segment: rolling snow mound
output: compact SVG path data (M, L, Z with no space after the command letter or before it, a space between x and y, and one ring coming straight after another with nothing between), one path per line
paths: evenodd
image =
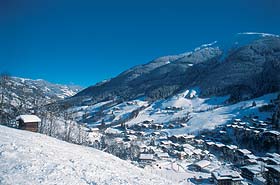
M0 126L0 185L17 184L24 185L37 184L78 185L89 185L106 184L110 185L119 184L131 184L135 185L154 184L175 184L156 176L152 175L143 169L138 168L129 163L118 158L95 149L68 143L43 135L26 131L18 130L2 126Z

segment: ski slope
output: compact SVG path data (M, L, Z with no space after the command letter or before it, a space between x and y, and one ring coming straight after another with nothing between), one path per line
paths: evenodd
M113 156L95 149L68 143L43 135L26 131L18 130L2 126L0 126L0 185L14 185L18 184L23 185L35 185L42 184L46 185L50 184L65 185L89 185L106 184L110 185L119 184L131 184L135 185L154 184L174 184L164 179L154 175L152 175L143 169L138 168L125 161Z
M183 128L175 129L166 129L166 131L171 134L177 134L196 133L202 130L209 129L209 130L213 129L217 126L225 124L229 121L235 118L241 118L244 116L258 116L260 120L264 121L272 116L272 112L260 112L259 109L262 106L268 104L272 100L276 99L277 95L276 93L268 94L258 98L240 102L235 104L226 105L224 102L229 98L228 96L220 97L215 97L203 99L198 97L195 97L190 99L185 97L186 93L182 93L177 95L166 100L160 100L152 104L151 106L140 112L138 116L134 119L130 120L127 124L132 125L140 123L146 120L152 120L156 123L167 123L171 122L177 118L181 118L185 116L190 113L191 118L188 122L188 126ZM167 107L174 107L181 108L181 110L166 110ZM253 101L255 101L257 105L253 108L252 105Z

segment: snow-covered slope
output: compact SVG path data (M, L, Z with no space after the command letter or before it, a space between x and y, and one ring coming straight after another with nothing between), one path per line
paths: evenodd
M251 117L258 116L260 120L266 121L265 120L272 117L273 112L260 112L259 108L270 103L271 101L277 99L277 93L267 94L257 98L239 102L232 104L227 103L229 96L225 96L205 98L199 98L199 89L194 89L186 90L176 95L166 99L156 101L150 104L143 98L121 103L116 105L100 108L99 103L92 106L84 106L86 107L72 109L72 111L76 113L77 120L83 120L82 118L85 112L89 112L88 117L95 117L96 111L97 110L101 111L100 115L102 115L93 122L84 121L93 126L97 124L99 125L103 120L107 124L114 122L115 124L117 120L125 120L127 126L131 126L139 124L145 121L150 121L164 125L168 133L178 133L182 134L189 133L196 133L206 129L213 129L218 126L225 124L233 119L247 116ZM167 129L169 124L176 124L175 128L171 129ZM137 115L129 116L137 109L139 110ZM180 123L185 124L184 127L179 126ZM257 106L252 106L253 102L255 102ZM130 117L130 120L125 118ZM96 109L92 109L93 106Z
M116 157L91 148L71 144L43 135L9 128L0 126L0 185L14 185L18 184L23 185L39 184L76 185L87 185L106 184L110 185L119 184L131 184L135 185L154 184L171 184L171 182L152 175L146 171L136 167Z
M166 124L173 123L177 120L184 117L189 114L190 119L189 120L186 127L175 129L167 129L168 132L173 133L178 133L182 134L189 133L195 133L205 129L213 129L217 126L225 124L235 118L241 118L244 116L258 116L260 119L265 121L267 118L271 118L273 112L260 112L259 109L262 106L268 104L272 100L276 99L277 95L276 93L263 96L255 99L244 101L234 104L226 104L225 102L228 98L228 96L220 97L215 97L203 99L198 97L190 99L183 96L185 92L165 100L161 100L154 103L139 113L137 117L126 123L129 125L138 124L146 120L153 120L153 122L158 123ZM256 102L257 105L253 107L251 103Z
M34 110L38 110L38 108L50 103L67 98L74 95L82 89L78 86L71 86L65 85L53 84L44 80L35 80L13 77L6 76L1 78L0 89L1 98L3 94L3 100L1 100L3 111L2 113L6 119L1 121L6 122L13 119L20 114L24 114L33 113Z
M73 96L81 90L82 90L82 88L78 86L74 85L68 85L54 84L44 80L41 79L35 80L23 78L13 77L11 79L11 83L13 83L19 86L25 86L25 87L34 91L39 90L43 92L45 96L50 97L54 97L60 99L61 99Z

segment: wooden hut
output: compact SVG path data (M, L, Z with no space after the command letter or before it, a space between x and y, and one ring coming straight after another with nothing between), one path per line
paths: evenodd
M34 132L38 132L38 128L39 124L41 121L41 119L35 115L21 115L17 117L16 120L18 123L18 128L24 130L26 130Z

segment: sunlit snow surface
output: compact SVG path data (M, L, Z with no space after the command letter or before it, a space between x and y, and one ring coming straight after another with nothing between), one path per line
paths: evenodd
M141 185L146 184L175 184L152 174L146 171L130 164L113 156L94 149L67 143L41 134L18 130L1 126L0 127L0 185L35 185L42 184L47 185L51 184L64 185L86 185L105 184L109 185L120 184L137 184Z

